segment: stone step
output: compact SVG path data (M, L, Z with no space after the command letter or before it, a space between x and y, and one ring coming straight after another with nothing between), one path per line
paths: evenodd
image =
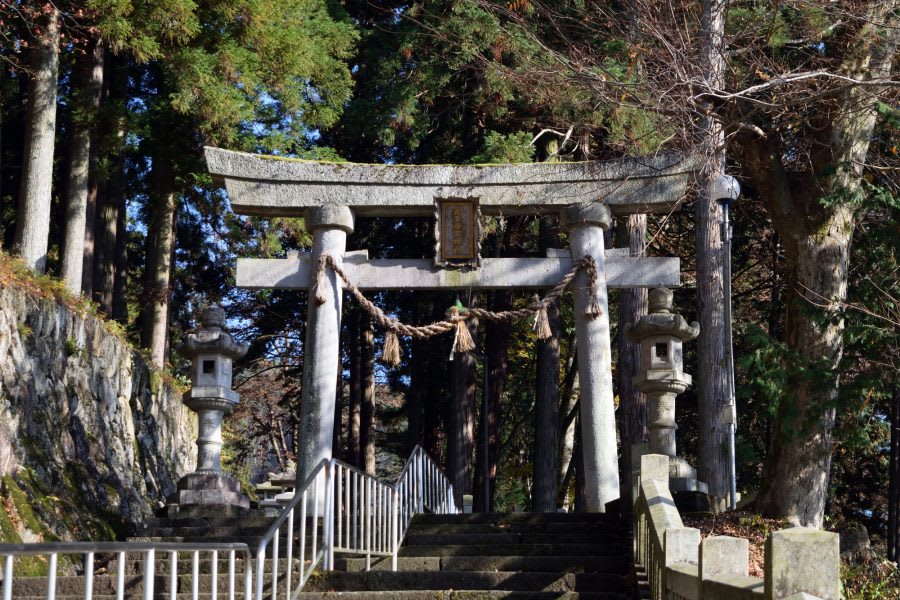
M621 526L621 518L618 514L606 513L470 513L466 514L418 514L413 517L413 524L455 524L514 523L536 525L543 525L549 523L582 524L591 524L606 523Z
M155 542L195 543L245 543L254 550L268 530L255 530L231 532L222 530L209 532L185 530L179 531L165 531L163 535L147 536L135 536L126 538L128 542L150 543ZM287 526L279 531L279 538L283 545L287 537ZM300 535L300 528L294 527L293 536L295 543L299 543ZM304 532L307 544L311 543L312 538L312 530L308 529ZM324 535L321 528L316 531L316 538L320 545Z
M146 528L163 527L201 527L205 526L214 527L268 527L276 519L272 517L256 516L247 516L245 517L186 517L164 518L152 518L147 521Z
M440 557L415 556L415 557L398 557L398 571L435 571L439 570L460 571L507 571L576 573L591 572L624 573L628 567L627 559L621 556L447 556ZM335 562L337 571L356 572L365 570L366 558L356 558L336 557ZM391 557L371 557L371 569L380 571L391 570Z
M488 533L459 533L421 534L416 531L410 531L404 541L404 545L414 546L419 545L470 545L551 544L559 542L589 544L621 542L622 537L611 533L571 533L567 534L551 533L510 533L506 532Z
M301 592L296 600L461 600L627 600L624 594L604 592L554 592L524 591L476 590L420 590L416 591L374 591L352 592Z
M248 545L254 551L263 535L253 536L214 536L192 535L189 536L169 536L147 537L133 537L127 538L127 542L150 543L158 542L169 543L193 544L214 543L240 543Z
M414 591L316 592L301 592L297 600L478 600L626 600L626 596L622 594L601 592L541 592L462 590L420 590ZM57 595L56 600L83 600L83 595ZM15 600L46 600L46 594L35 596L17 596ZM143 600L143 595L135 592L129 592L124 595L126 600ZM93 600L116 600L117 596L94 594ZM193 596L189 593L177 593L175 600L192 600ZM170 600L171 596L166 593L154 593L154 600ZM213 600L212 595L208 593L200 593L196 600ZM236 600L244 600L243 590L236 592ZM217 595L219 600L227 596L221 591Z
M317 574L310 578L303 591L322 591L432 590L436 589L451 590L545 591L550 592L587 591L624 592L624 577L620 574L497 571L371 571L351 573L330 572Z
M400 548L399 556L501 556L608 556L623 555L624 551L623 543L575 544L558 543L556 544L465 545L426 545L404 546Z
M178 573L187 575L193 573L193 566L189 553L179 553L178 566ZM138 575L143 573L144 567L144 560L126 560L125 575ZM168 559L155 561L155 573L159 575L166 575L170 573L170 563ZM210 574L212 569L212 560L208 557L198 561L198 567L199 573L206 575ZM227 558L222 559L221 555L218 561L218 570L220 575L228 572L229 564ZM244 562L242 558L236 558L235 565L235 572L241 575L244 571ZM117 561L113 560L107 567L107 574L116 574ZM264 563L264 572L271 572L273 562L269 557ZM280 573L287 567L287 558L282 558L278 560ZM252 558L252 565L254 572L257 566L256 560ZM292 559L292 564L297 565L299 559Z
M24 596L34 596L47 597L47 579L43 577L16 577L13 581L13 598L17 599ZM60 576L56 582L56 596L77 595L83 599L86 579L80 576ZM114 595L117 587L117 577L113 575L95 575L93 582L94 595ZM142 594L144 588L143 575L132 575L125 578L125 594ZM154 593L169 594L169 576L156 574L154 578ZM176 589L177 593L191 593L193 579L191 575L178 575ZM212 577L201 575L198 579L199 592L210 593L212 588ZM228 576L220 574L217 578L218 590L220 594L228 589ZM244 585L243 572L238 572L235 578L235 590L242 590ZM271 576L264 580L264 590L271 590ZM283 583L286 579L284 573L279 573L278 581Z
M427 523L414 520L409 529L409 533L420 534L445 534L508 533L551 533L564 534L587 533L604 533L620 536L625 534L624 526L620 523L610 523L604 521L585 523L556 522L552 521L540 524L529 523L525 521L517 522L451 523Z
M158 527L141 533L138 537L152 537L191 536L236 537L248 537L255 536L262 537L268 530L268 525L264 526L241 527L239 526L210 526L189 526L167 527Z

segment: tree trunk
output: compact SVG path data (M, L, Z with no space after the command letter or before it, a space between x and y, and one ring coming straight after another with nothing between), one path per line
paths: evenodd
M900 384L895 384L893 392L891 420L891 440L889 466L888 521L887 538L887 560L897 562L900 557Z
M826 314L813 315L814 310L803 297L804 290L833 302L839 302L846 298L846 285L852 215L848 209L843 216L830 220L826 235L817 240L812 236L805 236L787 247L787 282L790 290L785 325L786 342L789 348L797 352L797 363L788 367L797 371L790 377L775 422L767 459L760 508L764 514L783 517L795 525L822 527L831 461L832 433L837 395L837 366L843 350L842 335L843 321L822 325ZM800 375L804 371L815 374Z
M96 169L96 161L91 159L96 153L96 128L103 81L103 42L95 39L89 51L76 59L72 78L75 89L71 100L72 114L71 131L68 142L68 183L66 188L64 245L62 249L61 275L68 290L77 296L82 290L82 276L85 254L85 234L87 226L87 206L91 168Z
M94 287L93 298L99 305L102 312L108 316L112 316L112 309L115 278L115 258L119 203L117 197L112 194L114 173L102 188L102 193L98 195L98 210L94 228L95 234L95 249L93 265L94 269L93 282Z
M143 346L149 350L152 366L162 369L166 363L169 316L170 283L172 273L175 242L176 196L174 175L169 158L157 155L153 162L150 222L148 229L148 264L144 295L145 301L145 316L143 332Z
M411 381L406 407L407 413L407 449L410 453L416 445L424 445L424 408L426 404L427 392L428 387L427 382L430 376L428 365L428 344L426 340L412 339L411 354L409 361ZM414 313L416 317L416 322L423 322L430 316L431 308L420 303L416 305Z
M113 177L122 184L113 186L111 192L118 203L116 231L115 260L115 279L113 293L113 317L118 323L128 324L128 311L126 291L128 280L127 266L128 262L127 217L127 200L124 187L124 164L120 164L119 173Z
M349 361L349 414L348 462L360 469L364 466L360 459L361 455L361 435L362 377L361 352L360 348L362 341L360 326L363 314L359 311L354 311L348 321L348 333L349 345L348 349Z
M486 410L482 410L478 439L476 445L475 485L473 491L473 511L490 512L494 510L496 495L496 481L500 456L500 438L502 411L502 400L505 393L505 387L508 365L508 353L510 342L510 325L506 323L487 321L485 329L485 336L488 386L485 406ZM498 311L508 310L512 304L512 291L495 291L493 302L493 310ZM488 490L486 495L484 489L485 461L487 465ZM487 428L487 454L485 455L484 443L485 427Z
M832 452L832 436L837 398L838 369L843 350L843 320L839 314L846 299L850 247L855 217L852 199L858 190L876 118L875 97L870 88L850 87L836 100L834 113L823 115L831 121L815 130L821 137L807 172L788 170L781 161L782 152L762 141L738 146L762 196L766 198L785 251L786 311L784 340L791 355L790 376L783 391L765 465L759 504L762 512L803 526L822 527ZM857 79L888 78L897 45L897 2L874 2L840 71Z
M475 369L476 360L470 353L454 352L451 368L451 398L449 410L449 430L447 474L453 487L454 496L457 506L463 506L463 495L471 492L473 483L472 474L472 467L475 438L475 407L477 383ZM470 319L466 322L473 340L477 339L478 320Z
M108 140L103 145L110 148L108 159L109 171L102 186L102 193L97 200L98 212L95 224L95 243L93 289L94 298L100 305L101 311L112 317L115 292L118 225L118 213L122 204L122 197L125 193L124 168L125 154L125 114L118 108L127 102L127 82L122 61L110 55L106 61L105 91L103 104L111 109L105 111L104 128ZM95 160L100 144L93 144Z
M97 243L98 213L98 204L101 186L99 165L100 131L98 120L96 117L90 125L90 151L88 156L90 163L88 171L88 180L85 209L84 251L82 258L82 273L81 290L85 296L96 300L94 295L95 287L95 279L98 275L98 270L95 264L95 256L100 248ZM99 42L92 52L91 71L92 93L96 94L96 107L93 112L99 118L99 106L105 102L102 97L104 90L104 51L102 42Z
M39 273L45 272L48 245L55 139L58 77L59 11L51 4L46 17L46 27L41 38L34 41L30 61L33 71L28 93L25 142L20 193L13 247L14 251L22 257L28 267Z
M364 465L365 473L374 476L376 471L375 450L376 409L375 398L375 357L374 334L372 323L368 317L364 317L362 325L361 348L362 384L360 442L362 455L360 459L360 464Z
M698 358L697 397L698 401L700 441L698 449L698 478L708 484L712 510L717 512L725 509L730 488L727 451L728 427L722 420L723 407L729 402L729 387L724 340L725 331L723 269L725 257L722 235L723 209L717 198L710 198L709 182L715 177L724 173L724 132L720 122L709 116L701 124L707 160L702 175L703 187L696 204L695 224L697 255L697 298L700 329L697 348ZM724 25L725 0L703 0L701 19L702 36L701 70L706 84L712 89L724 89L725 80Z
M560 346L559 341L560 323L558 305L554 302L547 306L547 313L552 335L549 339L536 341L537 364L535 422L534 461L534 483L532 491L532 511L537 512L556 512L559 478L559 392Z
M647 403L645 395L637 390L632 382L632 378L637 375L640 368L640 346L629 340L625 333L626 326L635 324L648 311L648 297L647 290L642 288L626 288L618 291L617 361L616 366L617 387L619 398L619 407L618 411L622 457L623 486L622 484L624 506L631 507L633 502L630 497L632 488L630 463L632 445L647 443ZM633 214L620 220L617 227L618 247L628 248L630 256L643 256L646 243L647 216L643 214Z
M559 446L558 454L559 458L558 476L559 486L560 504L568 503L569 482L574 468L573 459L575 439L575 417L579 410L579 384L576 357L574 351L569 358L565 377L562 387L557 421L559 428L558 442Z
M425 344L420 340L412 340L411 355L409 359L411 378L410 391L406 399L407 425L407 448L408 454L415 446L423 444L423 418L424 394L426 387L424 379L427 378L427 368L425 360Z
M428 357L427 362L429 370L427 380L427 401L424 407L424 450L439 464L444 464L442 460L442 451L446 435L444 424L449 421L446 414L448 406L447 397L447 387L441 383L446 382L449 378L445 340L437 338L426 339ZM443 319L445 315L440 301L436 300L432 305L431 320L436 321ZM444 296L439 296L440 300L445 300Z
M784 308L781 301L783 284L781 280L781 272L779 252L780 244L780 240L777 232L773 232L771 242L771 268L772 272L771 297L770 305L768 309L768 333L771 338L777 340L783 340L783 333L781 329L781 319L784 312Z
M94 268L95 300L99 303L101 312L108 316L112 316L115 279L115 256L119 206L118 199L108 193L110 190L108 185L102 201L96 224L95 231L100 242L96 248Z
M558 475L560 467L560 448L559 413L560 391L559 387L560 357L560 326L558 305L555 301L548 306L547 311L551 334L550 338L536 341L535 445L533 461L534 469L533 474L534 482L532 490L532 511L537 512L552 512L556 509L561 479ZM541 255L545 255L548 249L555 246L556 239L550 220L544 217L539 223L538 248ZM548 156L559 148L555 139L547 145Z

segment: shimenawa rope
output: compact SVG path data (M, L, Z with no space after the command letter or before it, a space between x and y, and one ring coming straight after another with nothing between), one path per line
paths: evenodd
M327 301L324 291L327 284L325 269L330 268L344 283L347 289L362 307L386 332L382 361L391 366L400 365L400 345L396 335L404 335L419 339L431 337L445 333L456 328L452 352L468 352L476 347L465 323L468 318L475 318L503 322L511 322L535 314L534 330L539 339L547 339L552 335L546 310L549 304L556 301L570 285L579 271L585 270L588 277L590 299L584 311L585 316L590 320L602 315L602 309L597 301L598 279L596 264L593 257L586 256L576 261L555 287L542 298L525 308L496 312L478 308L467 308L457 304L449 309L447 319L426 325L412 326L388 316L355 286L346 273L330 254L322 254L317 261L314 294L315 302L320 306Z

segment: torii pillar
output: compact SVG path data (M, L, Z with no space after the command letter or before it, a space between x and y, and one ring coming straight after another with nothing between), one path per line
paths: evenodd
M325 287L316 291L326 301L319 305L311 293L308 302L308 315L304 354L304 364L301 396L299 450L297 457L297 471L298 483L304 481L322 459L331 459L337 378L340 365L340 341L342 289L333 270L325 269ZM351 210L345 206L326 205L308 209L305 222L307 230L313 234L312 264L317 266L320 255L328 254L340 265L346 249L346 238L353 231L354 219ZM314 268L310 273L309 290L315 287L316 272Z
M611 225L611 214L609 208L601 204L571 206L560 212L560 226L569 233L570 252L573 262L587 256L593 257L596 267L597 282L594 288L595 298L591 298L592 288L589 284L588 274L582 271L577 275L574 284L574 313L579 381L582 442L585 481L591 484L585 486L586 511L591 512L605 512L605 504L620 497L611 360L611 347L605 260L604 231ZM601 314L593 318L586 317L584 310L593 300L601 307Z

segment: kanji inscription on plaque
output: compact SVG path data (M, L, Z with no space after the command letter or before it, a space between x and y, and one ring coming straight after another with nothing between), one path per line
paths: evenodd
M435 263L439 266L479 266L479 244L480 228L478 199L451 198L451 199L436 199L436 223L435 227L436 239L436 248Z

